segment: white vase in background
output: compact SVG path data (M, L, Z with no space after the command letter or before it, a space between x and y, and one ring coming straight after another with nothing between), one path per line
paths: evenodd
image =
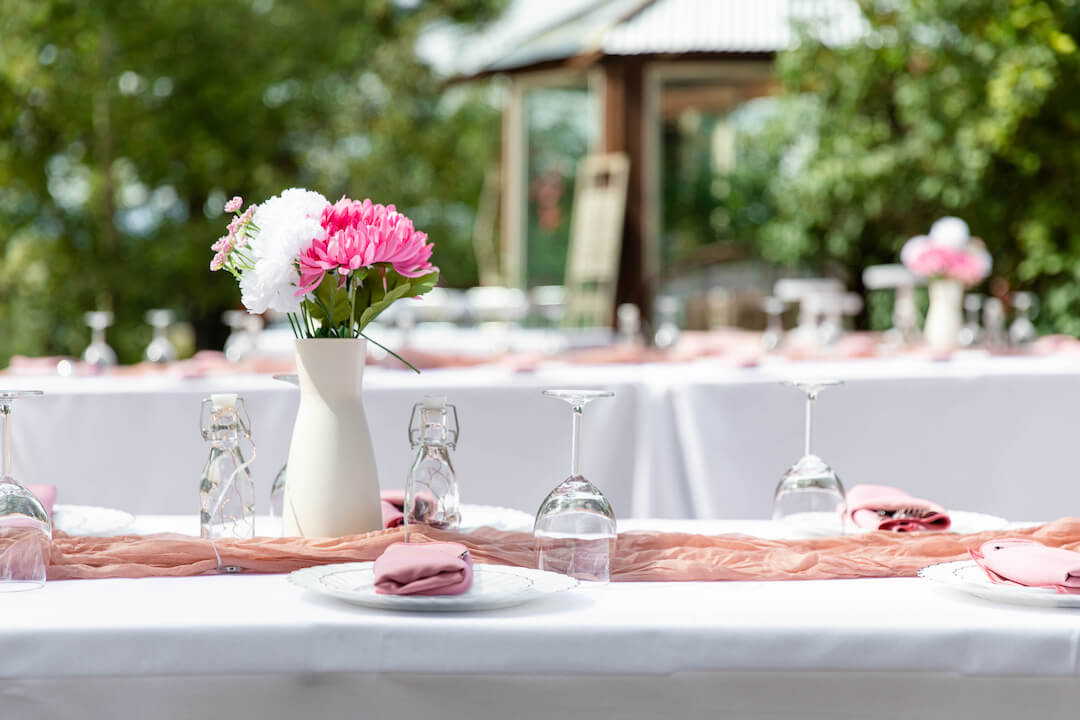
M297 372L300 390L300 401L290 446L282 528L286 536L333 537L382 529L379 486L373 448L362 401L362 386L367 340L357 339L296 339Z
M945 278L937 278L931 280L928 286L929 296L929 307L925 321L924 334L926 341L931 349L938 352L948 352L957 347L959 333L963 326L963 307L964 287L959 281Z

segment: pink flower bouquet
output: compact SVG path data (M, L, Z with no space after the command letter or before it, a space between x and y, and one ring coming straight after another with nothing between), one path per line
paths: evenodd
M956 280L967 286L973 286L988 276L992 267L992 259L981 240L971 236L968 226L963 220L953 217L944 217L933 224L928 235L916 236L907 241L901 251L901 262L916 275L929 278L940 278Z
M427 242L427 235L415 228L412 221L393 206L343 198L333 205L318 193L292 187L258 206L252 205L241 213L242 199L236 196L225 204L225 210L234 214L225 235L212 245L211 271L225 269L238 279L244 305L252 314L275 310L287 314L297 338L365 338L364 328L396 300L425 294L435 285L440 271L430 263L433 245Z

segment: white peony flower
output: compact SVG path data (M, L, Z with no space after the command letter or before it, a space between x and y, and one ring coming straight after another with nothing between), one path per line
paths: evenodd
M965 247L971 239L969 225L960 218L952 217L944 217L934 222L929 232L930 237L934 243L943 246L957 248Z
M251 313L262 313L269 309L287 313L299 312L300 300L294 296L300 279L295 265L301 252L324 233L320 223L322 210L330 204L321 194L298 188L290 188L264 202L256 209L252 221L259 231L251 243L255 266L241 275L240 282L243 303Z

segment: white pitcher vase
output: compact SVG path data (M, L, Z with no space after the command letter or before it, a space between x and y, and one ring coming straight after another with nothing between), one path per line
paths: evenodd
M959 333L963 325L963 307L964 287L959 281L945 278L938 278L930 281L928 288L930 301L924 328L924 334L929 347L936 352L949 352L957 346Z
M296 339L297 370L300 392L300 401L290 447L283 513L283 528L285 536L333 537L382 529L381 506L375 456L362 401L362 386L367 340L355 339Z

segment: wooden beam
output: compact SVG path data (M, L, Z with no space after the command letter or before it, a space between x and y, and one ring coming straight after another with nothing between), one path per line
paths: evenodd
M650 318L651 295L646 274L645 241L646 225L645 196L646 170L645 166L643 109L644 99L644 61L639 58L609 58L604 58L604 151L609 152L623 152L629 157L629 177L619 274L616 295L616 304L633 303L639 307L644 318Z

